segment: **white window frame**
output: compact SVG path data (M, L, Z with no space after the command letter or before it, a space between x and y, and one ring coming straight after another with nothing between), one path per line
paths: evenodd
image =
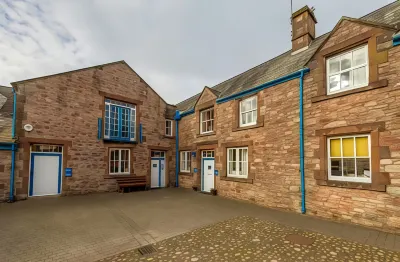
M359 182L364 183L371 183L372 181L372 174L371 147L371 139L369 134L359 134L361 135L338 136L333 137L329 137L327 140L328 160L328 178L329 180L338 181ZM368 157L357 157L356 154L356 143L354 143L354 157L344 157L343 152L342 139L347 138L352 138L356 139L358 137L368 137ZM343 159L352 159L354 158L355 164L355 175L357 175L357 165L356 160L359 159L369 159L369 164L370 176L369 178L359 177L349 177L343 176L344 169L343 168L344 163ZM341 157L332 157L330 156L331 152L330 147L330 140L341 139ZM331 173L332 172L331 167L331 158L336 159L342 159L341 162L342 167L341 168L342 172L342 176L332 176Z
M236 147L232 148L228 148L226 149L227 159L227 177L240 178L248 178L249 168L249 151L248 147ZM244 175L230 174L229 171L229 163L231 162L235 162L236 170L238 170L234 172L237 172L239 169L239 162L243 162L241 163L247 162L247 167L246 174ZM246 149L247 151L246 161L239 161L239 149ZM236 160L234 161L230 161L229 159L229 155L231 150L236 150L235 155L236 153Z
M208 108L208 109L200 111L200 134L205 134L214 132L214 108ZM203 131L203 121L204 123L209 122L211 122L212 130L210 131ZM212 110L212 118L209 120L203 120L203 114L205 114L210 111L211 112Z
M369 82L369 64L368 49L368 45L363 45L365 46L358 47L351 50L332 57L329 57L326 61L326 67L327 69L326 74L326 78L327 94L329 95L342 92L349 90L356 89L362 87L367 86ZM363 49L366 55L366 63L357 66L353 66L347 69L343 70L340 69L339 71L334 73L330 73L330 66L329 61L351 53L352 54L356 51ZM330 77L335 75L339 75L339 79L342 73L348 72L349 70L350 72L350 82L349 87L345 88L346 89L341 89L334 91L330 91ZM362 67L366 67L366 83L363 83L356 86L354 86L354 77L353 72L356 68L357 69ZM341 60L339 63L341 68ZM352 57L352 64L353 62L353 55Z
M189 151L181 151L180 154L180 172L185 173L190 173L191 167L191 152Z
M257 120L258 114L257 109L258 111L258 101L257 96L254 96L250 97L241 101L240 100L239 107L239 122L240 120L239 125L240 127L244 127L253 125L257 124ZM256 112L256 116L254 120L253 118L253 122L251 122L243 124L242 121L242 115L248 113L252 112L254 111ZM246 111L242 111L242 103L246 102L247 101L252 100L255 99L256 103L256 107ZM246 120L247 122L247 119Z
M130 170L131 164L130 165L131 158L131 154L130 149L124 148L111 148L109 151L109 163L108 161L109 166L108 168L109 170L109 174L112 175L123 175L130 174ZM117 162L118 162L118 172L111 172L110 168L111 166L111 152L113 151L119 151L119 158ZM128 151L128 171L126 172L121 172L121 156L122 151Z
M172 136L173 134L173 120L166 119L165 122L165 135L168 136ZM170 127L167 126L167 123L170 123ZM169 131L171 132L169 133L168 134L168 129L171 129Z

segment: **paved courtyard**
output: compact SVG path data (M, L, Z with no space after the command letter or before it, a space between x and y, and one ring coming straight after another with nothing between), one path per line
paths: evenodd
M160 259L151 255L137 257L137 248L144 245L155 244L157 255L171 256L171 250L185 254L187 248L193 250L194 246L180 244L188 242L200 243L206 239L208 244L224 245L216 242L230 239L240 242L241 249L251 248L245 252L255 251L254 246L263 243L272 245L266 250L273 255L272 246L277 240L281 241L288 235L303 235L315 239L314 246L331 240L333 253L335 246L339 247L346 241L357 250L366 250L364 244L385 249L380 251L384 257L371 257L371 261L383 261L391 255L394 261L399 258L392 251L400 250L400 236L353 225L334 223L295 213L273 210L246 203L203 194L183 189L171 188L123 194L111 193L80 196L35 198L10 204L0 204L0 261L97 261L105 258L112 262L115 255L137 260ZM212 259L199 256L206 253L210 256L213 252L203 252L200 248L189 256L169 260L207 261ZM298 247L290 241L286 248L292 252L298 248L314 252L311 245ZM238 253L227 249L225 253L218 252L219 257L227 253L231 256ZM367 247L370 252L379 253L377 249ZM240 231L235 229L238 224L242 224ZM179 246L183 251L175 251ZM217 232L224 230L226 235ZM340 262L341 253L337 253ZM260 241L253 240L257 236ZM323 246L331 246L330 242ZM230 229L223 230L227 225ZM277 256L269 261L280 258ZM237 232L244 232L243 236ZM225 257L230 261L231 257Z

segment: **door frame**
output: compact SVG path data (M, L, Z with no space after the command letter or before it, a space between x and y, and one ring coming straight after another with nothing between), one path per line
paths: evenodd
M215 169L215 156L214 158L210 157L204 157L206 158L201 157L201 191L204 192L204 171L205 173L204 164L204 160L212 160L214 161L214 165L213 180L212 178L213 183L213 187L215 190L215 173L214 175ZM209 151L207 150L203 150L200 152L205 151ZM215 150L213 150L214 152L215 155Z
M30 170L28 188L28 196L31 197L36 197L36 196L33 195L33 190L34 170L34 162L35 156L58 156L58 165L59 163L58 172L58 183L57 194L53 194L55 195L59 195L61 194L62 182L62 159L63 153L58 153L38 152L31 152L30 155ZM44 195L37 195L37 198L39 196L46 196Z
M164 160L164 182L166 182L165 173L165 168L166 170L165 165L166 167L165 162L165 156L164 158L160 157L153 157L155 158L151 158L150 164L151 166L151 161L154 160L158 160L158 179L159 177L158 184L158 188L162 188L161 183L161 160ZM150 167L150 179L151 179L151 171L152 167ZM151 182L153 182L150 180L150 188L151 186Z

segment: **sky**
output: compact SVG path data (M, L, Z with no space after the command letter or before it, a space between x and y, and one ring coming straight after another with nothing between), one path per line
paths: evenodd
M169 103L175 104L200 92L206 86L211 87L291 49L290 0L95 0L0 0L0 85L8 86L12 82L121 60L125 60L149 85ZM331 30L343 15L357 18L394 1L382 0L293 0L293 12L305 5L313 6L318 23L316 27L317 37Z

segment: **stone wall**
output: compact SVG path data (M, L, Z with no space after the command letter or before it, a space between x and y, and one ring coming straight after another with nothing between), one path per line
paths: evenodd
M166 103L124 62L118 62L110 64L32 80L15 84L18 94L18 108L19 116L17 126L17 130L20 141L17 164L16 181L17 194L18 198L25 198L27 194L29 178L29 143L54 143L64 145L63 167L69 167L73 169L73 176L68 178L63 177L62 186L62 194L81 194L93 192L116 191L116 184L114 179L109 179L107 167L108 159L108 148L131 147L131 174L137 176L148 176L148 183L150 183L150 147L169 149L167 156L174 155L174 140L164 137ZM143 125L143 143L134 144L105 142L97 138L98 126L97 118L103 118L104 102L104 93L137 101L138 116L137 121ZM172 175L175 166L174 158L168 157L169 170L165 174ZM26 124L33 124L33 131L25 132L21 127ZM139 133L136 138L139 142ZM173 175L170 180L174 180Z

